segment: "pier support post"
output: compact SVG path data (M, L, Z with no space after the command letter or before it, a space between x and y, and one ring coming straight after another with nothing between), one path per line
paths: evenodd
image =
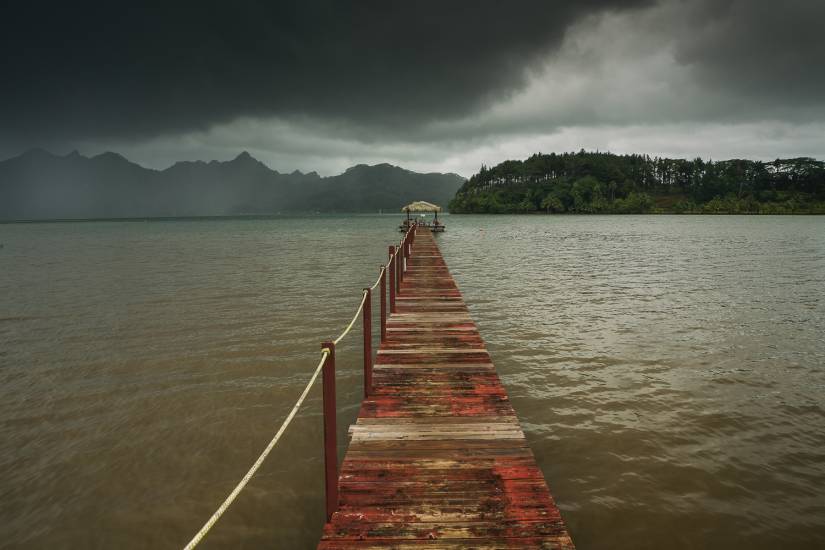
M389 291L390 313L395 313L396 311L395 299L396 287L397 261L397 257L395 254L395 247L391 245L389 247L389 255L391 258L389 266Z
M387 266L381 268L380 287L380 341L382 344L386 342L386 334L387 298L386 294L387 290L386 278Z
M395 248L396 254L396 276L395 280L396 284L395 290L396 296L400 295L401 291L401 286L404 260L403 259L403 247L400 245Z
M371 288L365 288L366 297L362 314L363 324L363 335L364 347L363 351L364 369L364 397L367 398L372 392L372 365L372 312L371 308L372 298Z
M322 373L323 393L324 452L325 470L326 515L327 523L331 520L333 513L338 509L338 479L337 446L336 399L335 380L335 344L331 342L324 342L321 349L328 349L329 353L325 360Z
M398 287L396 290L396 294L401 294L401 285L404 281L404 249L408 247L406 246L407 239L405 234L403 239L401 239L401 243L396 250L398 251L398 277L395 279L398 283Z

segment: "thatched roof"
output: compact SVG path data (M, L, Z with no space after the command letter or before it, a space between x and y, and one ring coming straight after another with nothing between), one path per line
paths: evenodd
M403 212L440 212L443 210L440 206L424 201L416 201L407 205L400 210Z

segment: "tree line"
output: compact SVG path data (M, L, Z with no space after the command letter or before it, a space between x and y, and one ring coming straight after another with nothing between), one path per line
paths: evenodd
M659 158L641 154L621 155L583 150L576 153L535 154L524 161L507 160L491 168L484 166L459 189L449 206L451 213L751 213L757 214L825 213L825 162L809 158L778 159L770 162L736 159L720 161Z

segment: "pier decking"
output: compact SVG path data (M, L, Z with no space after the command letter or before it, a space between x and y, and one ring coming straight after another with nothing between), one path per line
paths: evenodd
M517 548L574 549L571 539L527 442L483 342L430 231L419 228L394 311L387 320L387 337L378 350L373 372L374 391L362 404L356 424L350 428L351 442L340 470L338 508L324 530L319 549L366 548Z

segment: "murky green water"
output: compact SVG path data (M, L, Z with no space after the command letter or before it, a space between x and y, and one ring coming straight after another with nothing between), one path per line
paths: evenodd
M450 216L440 245L504 380L534 450L580 549L613 548L822 548L825 541L825 217L502 217ZM247 220L0 225L0 547L175 548L184 544L244 474L287 413L317 361L319 343L342 329L394 238L395 216ZM323 523L320 393L315 389L300 416L250 485L210 535L206 548L312 548ZM340 441L353 418L361 394L359 332L339 352Z

